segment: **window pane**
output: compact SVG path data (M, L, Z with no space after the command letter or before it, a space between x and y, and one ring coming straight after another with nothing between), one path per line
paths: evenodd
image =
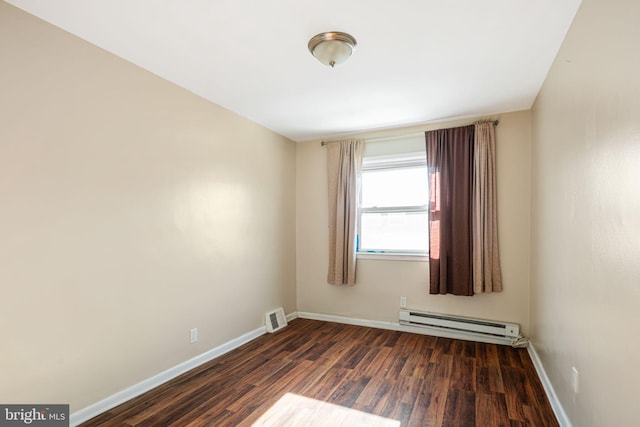
M362 207L420 206L428 204L428 178L426 165L417 167L397 168L391 169L362 171Z
M361 216L361 234L360 251L375 250L398 251L422 251L426 252L428 249L428 215L425 211L415 213L363 213Z

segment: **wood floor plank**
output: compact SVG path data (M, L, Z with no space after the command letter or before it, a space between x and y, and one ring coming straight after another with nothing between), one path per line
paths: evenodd
M352 345L349 349L339 360L334 366L338 368L354 369L358 364L371 350L370 346L356 345Z
M407 359L403 368L400 373L401 376L409 376L417 378L424 378L428 369L429 361L432 351L431 349L427 349L424 353L410 353L407 355Z
M407 425L411 417L416 401L416 397L420 391L425 380L408 376L403 378L398 382L399 402L390 418L401 421L401 425Z
M371 351L361 362L361 364L356 368L371 376L378 375L382 373L386 373L392 364L393 358L391 355L391 348L385 346L374 349L376 351Z
M237 412L243 409L247 405L261 404L266 400L274 396L287 391L297 381L305 377L305 374L308 369L310 362L298 364L290 363L283 367L275 374L261 384L261 386L256 387L239 399L230 404L227 408L233 412Z
M392 421L401 426L439 427L444 426L559 426L526 350L502 346L304 319L297 319L277 333L262 336L232 351L84 423L83 427L104 426L216 426L283 425L294 421L307 425L358 423L386 426ZM301 409L287 404L292 399L303 402Z
M456 340L448 338L439 338L436 342L435 348L441 348L443 354L449 355L453 355L455 354L456 344Z
M391 358L391 362L387 369L386 376L387 378L396 380L400 378L403 370L408 358L407 354L402 354L395 357Z
M476 420L482 420L482 425L488 427L508 427L511 425L507 415L507 409L504 394L497 394L480 392L476 394Z
M450 380L449 372L452 370L446 366L450 366L453 356L446 356L449 363L430 364L428 368L425 385L429 390L425 393L425 399L422 401L416 401L416 407L423 405L426 407L424 421L425 425L437 427L441 426L443 422L445 409L448 396ZM410 420L410 425L420 420L412 417Z
M354 406L368 412L372 412L379 399L387 393L388 393L392 386L392 382L381 376L375 376L374 375L363 390L354 404Z
M500 366L500 361L498 355L497 346L492 344L484 343L476 343L476 363L480 366L485 367L496 366L496 367Z
M352 407L371 379L370 377L362 377L357 380L350 380L342 383L327 400L328 402L346 407Z
M409 427L427 426L432 427L440 427L442 422L442 416L444 412L444 404L440 405L436 398L434 396L434 390L429 381L423 380L419 389L416 395L412 411L406 425ZM440 406L442 407L440 411Z
M439 354L441 355L437 358L437 362L431 363L428 365L427 372L427 376L431 370L435 371L438 377L443 378L449 379L451 375L453 362L453 356L444 354ZM430 360L434 359L433 355Z
M200 420L204 420L214 418L219 413L227 411L231 414L226 408L234 402L251 392L256 387L248 384L240 387L219 391L225 395L221 400L217 394L204 401L198 406L186 413L182 417L176 418L173 422L162 424L168 427L181 427L187 425L198 424ZM152 418L146 417L142 419L150 423ZM132 420L129 421L135 426L138 421Z
M442 427L472 427L476 425L476 396L474 392L452 388L452 390L450 387L447 397Z
M318 381L314 382L312 386L305 390L305 395L314 397L321 400L325 400L334 393L348 373L346 369L340 368L330 368L324 373Z
M504 393L504 388L501 371L499 366L476 366L476 390L480 392L491 393Z
M462 356L466 357L475 358L476 356L476 347L475 342L467 341L463 341L461 342L462 348Z
M522 367L522 364L520 354L521 350L526 351L523 349L514 349L510 347L504 346L495 346L498 356L500 366L505 367Z
M450 387L468 391L475 392L476 388L476 372L475 361L473 358L461 356L455 356L452 360L452 368L450 382Z
M317 360L336 343L332 341L328 341L326 342L322 342L314 343L311 347L307 349L303 352L298 355L297 358L301 358L306 360L315 361Z
M402 395L402 388L401 381L397 380L390 380L391 386L388 390L389 390L384 399L379 400L378 403L374 409L374 413L386 418L391 418L396 411L398 406L401 404L400 399Z
M525 382L526 377L522 369L510 366L503 366L501 370L503 378L505 390L505 394L509 419L522 422L526 422L526 416L524 413L523 406L530 403L528 394L526 393Z

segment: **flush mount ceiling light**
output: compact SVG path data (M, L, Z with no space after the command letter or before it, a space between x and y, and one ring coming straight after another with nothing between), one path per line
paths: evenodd
M308 47L310 51L322 64L334 67L335 64L339 64L345 61L351 56L357 45L356 39L347 33L339 32L325 32L316 35L309 40Z

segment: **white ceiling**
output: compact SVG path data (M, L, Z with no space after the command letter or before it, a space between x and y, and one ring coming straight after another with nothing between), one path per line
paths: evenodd
M579 6L580 0L328 0L318 1L284 0L6 0L12 4L138 65L203 97L296 141L328 138L355 132L412 125L455 118L482 116L530 108ZM351 34L358 40L358 47L351 59L333 69L320 64L307 50L307 41L322 31L343 31Z

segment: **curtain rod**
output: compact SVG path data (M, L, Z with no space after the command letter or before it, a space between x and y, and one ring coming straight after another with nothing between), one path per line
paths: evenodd
M390 136L373 138L365 138L366 143L367 142L371 142L390 139L394 139L413 136L415 136L425 133L423 132L414 132L416 133L403 134L399 134ZM338 142L336 141L321 141L321 146L325 146L329 143L334 142ZM499 124L499 120L494 120L496 121L489 122L496 126Z

